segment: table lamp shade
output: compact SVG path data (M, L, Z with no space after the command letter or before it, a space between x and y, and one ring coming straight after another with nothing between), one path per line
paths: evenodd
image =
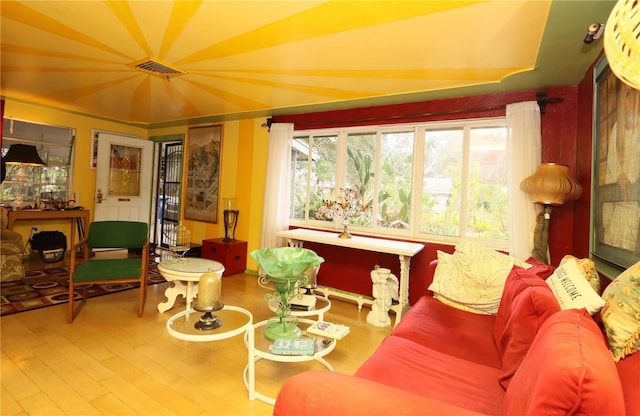
M554 205L558 206L562 205L566 202L578 199L581 195L582 189L581 185L570 176L569 166L552 163L544 163L539 165L535 173L523 180L520 184L520 189L533 197L533 203L538 203L546 205Z
M5 163L10 164L22 164L28 166L43 166L47 164L42 160L38 154L36 146L21 144L12 144L4 158Z

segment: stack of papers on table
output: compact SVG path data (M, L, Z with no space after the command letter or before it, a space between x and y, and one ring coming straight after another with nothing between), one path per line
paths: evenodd
M335 339L341 339L345 336L350 332L350 327L344 325L325 322L320 321L315 323L307 329L308 333L322 336Z

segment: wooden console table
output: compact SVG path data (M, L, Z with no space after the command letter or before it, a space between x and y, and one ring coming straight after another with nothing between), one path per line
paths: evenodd
M390 308L396 312L396 317L395 324L397 324L409 308L409 274L411 258L418 253L424 248L423 244L398 241L396 240L355 236L349 239L343 239L339 238L337 233L306 229L296 229L277 232L278 236L286 238L290 246L302 247L303 241L330 245L398 255L400 263L399 290L399 300L398 305L394 305ZM341 292L331 293L339 297ZM361 299L358 304L361 308Z
M70 243L69 247L73 248L75 241L75 236L74 225L77 225L78 239L82 241L89 222L89 210L22 210L14 211L8 211L8 224L7 229L12 231L16 221L27 220L36 222L46 220L67 219L71 221L70 239Z

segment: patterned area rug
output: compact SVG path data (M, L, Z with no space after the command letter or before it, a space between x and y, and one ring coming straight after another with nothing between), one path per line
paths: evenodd
M69 267L62 267L35 271L26 272L25 279L19 281L5 282L0 283L1 293L0 302L0 317L11 314L68 302L68 289ZM136 283L112 283L114 284L93 285L88 288L88 297L94 297L130 289L136 288L140 285ZM150 262L148 270L148 284L167 282L159 272L155 262Z

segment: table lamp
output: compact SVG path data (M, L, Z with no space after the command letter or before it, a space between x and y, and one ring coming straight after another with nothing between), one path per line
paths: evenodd
M539 166L534 174L524 179L520 184L520 189L526 193L532 196L533 202L544 205L543 220L536 225L534 236L534 248L531 255L538 260L548 264L548 232L552 209L552 206L561 206L566 202L576 200L581 196L582 190L581 185L570 176L569 167L564 165L552 163L544 163Z
M21 144L14 144L9 147L9 149L4 157L4 162L9 165L19 165L18 172L12 175L12 180L17 182L18 186L16 188L16 197L14 206L17 208L21 208L23 204L24 185L28 181L29 176L24 169L25 166L45 166L45 163L38 154L36 146Z

